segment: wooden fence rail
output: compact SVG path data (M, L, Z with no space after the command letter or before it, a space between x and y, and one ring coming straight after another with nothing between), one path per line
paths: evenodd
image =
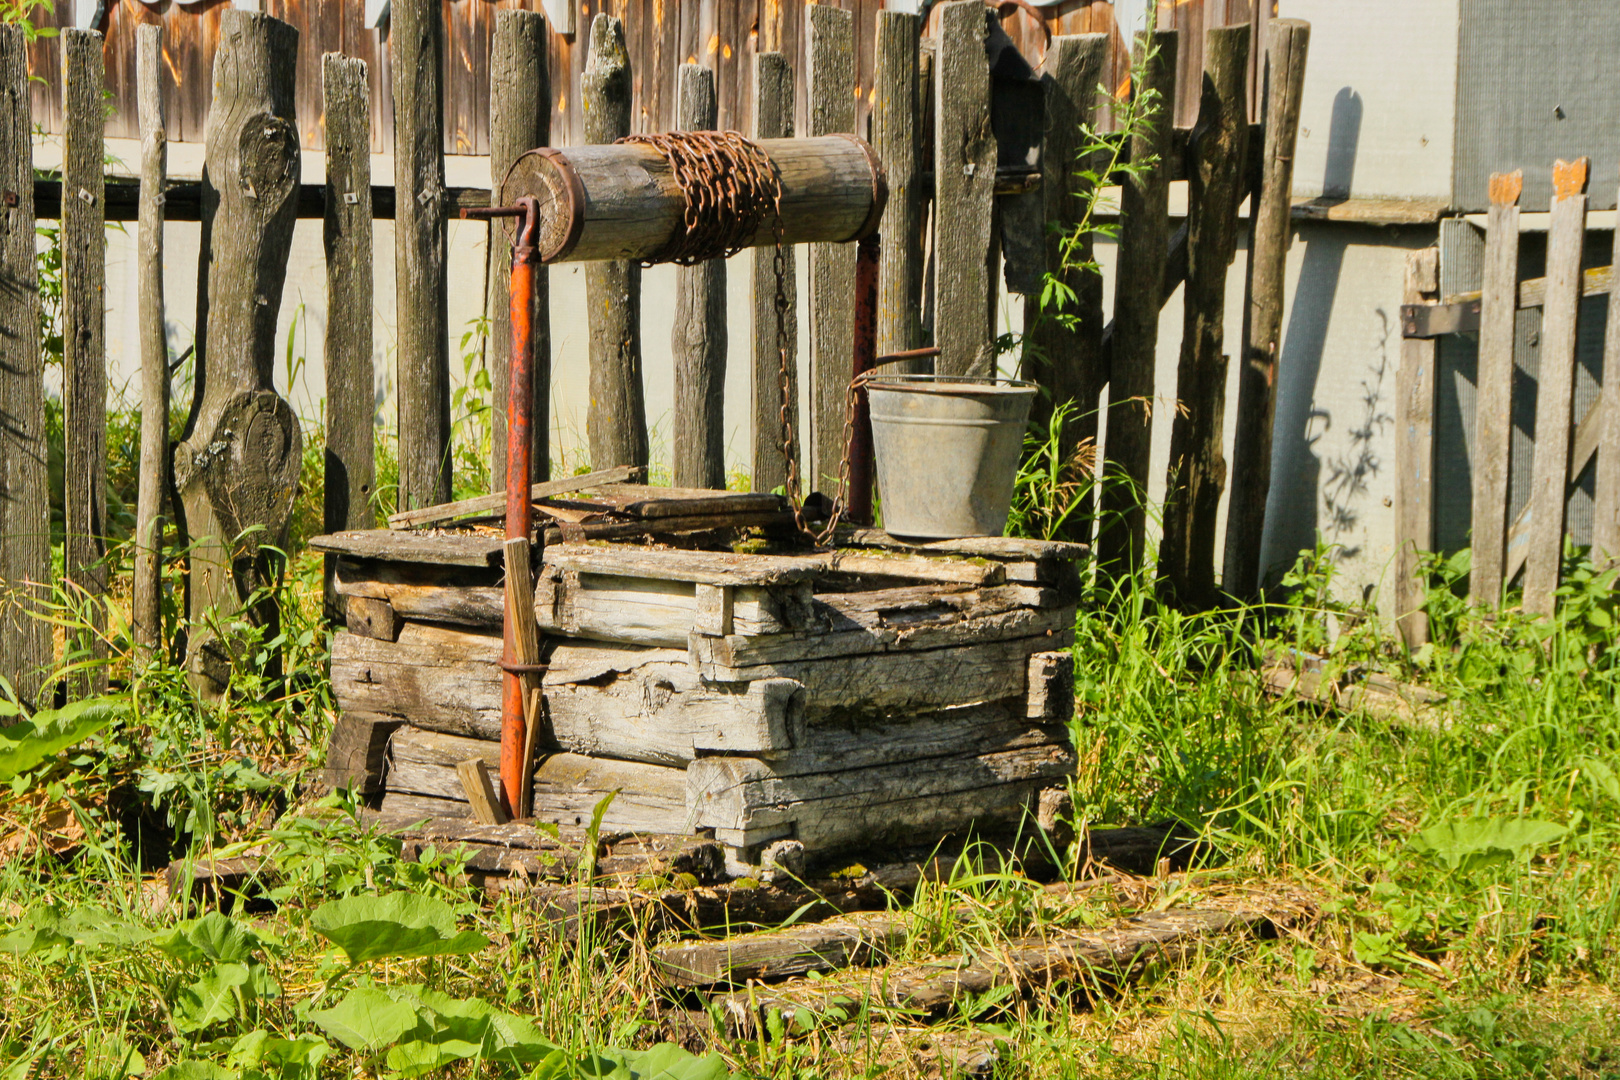
M1043 39L1036 55L1047 137L1040 170L999 162L987 52L1006 28L980 0L940 4L927 24L902 13L808 7L794 33L809 56L807 134L855 131L870 138L890 174L890 208L883 227L879 332L885 350L939 343L941 373L989 374L999 366L994 335L1002 247L1068 280L1077 293L1079 326L1071 333L1037 319L1038 296L1025 297L1031 344L1024 369L1049 390L1040 413L1072 400L1081 416L1067 435L1067 450L1097 431L1096 398L1109 380L1108 469L1126 482L1104 489L1099 554L1116 579L1137 572L1144 562L1149 401L1182 399L1195 409L1179 436L1171 488L1182 528L1171 575L1186 601L1213 600L1226 332L1220 314L1243 199L1251 193L1286 224L1290 158L1303 58L1300 24L1269 19L1270 48L1250 46L1255 21L1203 30L1195 47L1159 30L1144 87L1176 103L1178 54L1193 47L1202 67L1196 129L1159 123L1131 148L1160 162L1126 178L1115 319L1105 332L1100 278L1061 265L1061 247L1049 237L1003 236L1021 216L997 211L1037 190L1040 222L1071 226L1089 194L1076 178L1079 126L1108 114L1118 41L1104 33ZM434 0L395 0L394 60L414 50L413 80L391 79L395 187L372 187L366 148L376 144L374 78L360 59L329 55L319 64L327 181L299 185L295 58L307 59L292 28L265 14L225 11L215 65L230 67L236 99L214 103L202 183L167 181L160 161L148 162L140 185L102 180L98 37L88 32L65 35L69 169L63 180L28 180L28 101L16 32L0 30L0 75L15 92L0 125L0 159L16 171L12 223L62 213L74 295L96 299L70 311L68 470L70 581L98 604L106 594L99 413L106 389L100 325L102 222L140 219L156 245L155 189L164 219L203 221L196 400L173 466L183 504L166 511L191 541L191 671L217 691L230 666L231 646L211 631L210 614L232 611L271 570L262 549L279 542L295 477L300 433L268 377L289 233L296 217L324 217L328 280L326 524L330 530L368 525L375 478L369 434L371 221L395 217L400 319L399 423L402 509L448 497L445 236L457 210L500 200L489 188L445 189L436 54L444 45ZM798 441L810 490L837 477L852 326L850 250L814 247L808 252L810 371L797 371L796 252L786 249L780 269L789 303L778 328L776 253L764 246L751 252L753 486L764 491L784 482L784 418ZM51 580L39 473L42 397L32 260L18 247L0 256L9 287L0 291L0 407L26 420L0 426L0 519L8 538L0 553L0 619L9 633L0 673L35 698L51 658L22 609ZM503 13L487 79L493 99L516 92L587 99L585 138L606 142L636 128L628 109L653 73L633 71L625 24L603 13L580 27L580 79L547 89L544 50L558 43L539 13ZM596 469L647 463L638 265L602 263L587 268L591 334L591 459ZM724 266L684 270L673 354L680 358L678 483L717 484L724 353ZM794 56L761 49L751 59L747 110L756 138L795 134ZM669 58L683 126L725 123L729 109L713 66L684 68ZM1154 380L1160 307L1184 281L1190 298L1178 386ZM495 106L492 170L549 138L547 121ZM1283 242L1273 236L1264 265L1250 270L1251 303L1281 313ZM150 651L159 559L139 560L140 639ZM1193 219L1173 231L1165 190L1183 177L1194 181ZM1249 85L1263 87L1263 124L1249 124ZM499 295L503 243L491 242L489 281ZM1089 539L1092 520L1082 511L1067 526L1069 538ZM143 324L161 324L161 293L147 295ZM250 111L272 119L250 132L231 127ZM1269 56L1270 74L1250 80L1251 53ZM799 380L810 379L810 414L799 420ZM143 498L143 538L162 512ZM497 345L491 360L499 389L507 358ZM158 131L165 119L154 95L146 119ZM876 88L853 110L868 69ZM1197 461L1197 492L1178 487ZM537 337L545 343L544 303L538 304ZM221 456L211 448L257 440ZM540 397L549 358L542 343ZM876 54L852 63L866 41Z

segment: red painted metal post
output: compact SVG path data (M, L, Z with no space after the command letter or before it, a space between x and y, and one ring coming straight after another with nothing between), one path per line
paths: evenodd
M879 281L880 235L873 233L858 242L855 289L855 315L852 378L857 379L876 366L876 327ZM849 488L847 516L854 524L871 525L873 518L874 455L868 396L864 385L857 388L849 452Z
M463 210L463 218L519 217L510 284L511 340L507 411L506 538L531 537L532 507L529 494L532 483L531 417L533 370L531 323L534 266L539 260L536 239L538 227L538 200L526 196L511 207ZM502 795L508 814L514 816L523 802L521 791L526 725L520 664L516 649L514 612L507 608L503 621L503 676L500 772Z

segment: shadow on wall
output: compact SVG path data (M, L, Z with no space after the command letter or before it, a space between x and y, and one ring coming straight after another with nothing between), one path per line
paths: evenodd
M1331 414L1315 405L1315 390L1321 370L1326 338L1343 265L1346 242L1344 229L1315 229L1306 242L1280 356L1277 412L1275 416L1271 485L1262 550L1262 578L1272 583L1302 549L1314 547L1323 503L1319 496L1323 463L1314 446L1333 424ZM1336 94L1332 112L1322 190L1327 196L1346 197L1350 191L1363 113L1362 99L1351 87L1344 87Z

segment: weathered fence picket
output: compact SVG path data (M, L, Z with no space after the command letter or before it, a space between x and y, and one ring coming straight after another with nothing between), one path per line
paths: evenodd
M44 375L39 326L40 303L36 249L32 145L33 121L24 30L17 26L0 26L0 188L16 193L16 204L0 208L0 341L0 475L0 613L0 674L25 703L39 701L53 657L52 627L39 608L48 598L51 569L50 509Z
M782 446L789 431L799 432L798 407L797 338L795 255L790 247L778 252L771 246L755 247L750 255L753 339L751 475L753 491L769 491L783 484L787 475ZM792 67L781 53L763 53L756 57L754 121L753 138L758 139L792 137L793 133L794 85ZM780 288L786 302L785 309L777 309L778 260L780 256ZM784 370L787 387L784 402L781 386Z
M83 630L71 634L74 650L94 661L106 656L104 598L108 585L106 534L106 460L105 249L103 203L102 37L94 31L69 30L62 34L65 128L61 240L62 256L64 467L64 573L71 599L78 606ZM80 683L93 691L106 687L106 671L97 663Z
M920 297L922 286L922 204L919 188L919 84L918 15L895 11L881 11L877 14L874 100L871 117L871 143L885 171L890 191L880 230L882 236L877 352L884 355L920 348L923 344Z
M641 266L631 260L590 262L584 269L590 338L590 409L587 422L592 468L603 469L624 465L646 466L649 452L642 379L641 302ZM600 13L591 25L590 48L581 89L585 102L585 143L610 143L631 133L632 74L621 21Z
M1404 340L1397 380L1396 415L1397 459L1396 494L1396 584L1395 607L1399 629L1408 648L1417 648L1428 641L1427 616L1423 609L1425 591L1416 571L1421 553L1433 549L1433 420L1437 346L1433 339L1409 338ZM1434 298L1438 290L1438 250L1429 247L1408 256L1403 294L1405 304L1417 304Z
M1600 396L1594 406L1597 411L1595 420L1597 465L1594 480L1594 501L1591 545L1594 561L1600 568L1608 568L1620 561L1620 304L1611 296L1607 309ZM1620 229L1615 229L1610 267L1620 266ZM1582 422L1583 429L1591 419Z
M724 488L725 480L723 408L727 348L726 301L727 261L713 259L694 265L677 268L676 307L671 346L675 385L674 427L671 445L674 486L690 488ZM677 83L679 129L713 131L717 123L717 101L713 71L688 63L680 68Z
M137 55L142 150L138 266L142 422L131 605L131 627L138 660L147 662L162 651L161 598L162 548L162 515L169 484L170 462L168 439L170 391L163 279L164 192L167 160L166 130L161 87L162 29L145 25L139 30Z

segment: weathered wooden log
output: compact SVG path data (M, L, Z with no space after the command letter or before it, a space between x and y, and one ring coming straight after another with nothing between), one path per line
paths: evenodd
M216 636L209 621L235 612L248 595L271 581L295 494L302 453L302 432L291 406L274 391L275 333L293 227L299 168L299 139L294 114L294 79L298 34L290 25L262 14L233 9L224 13L214 71L215 96L207 125L202 260L207 289L200 289L194 406L185 436L175 452L174 471L190 541L188 670L204 692L221 692L229 677L234 645ZM252 612L274 638L280 610L272 597Z
M835 920L798 927L740 935L720 940L681 941L654 948L652 961L666 984L685 987L705 987L804 974L886 962L902 948L911 934L908 917L885 912L856 914Z
M785 231L791 224L796 228L820 215L807 213L784 214L782 246L756 249L751 256L751 288L753 321L751 399L751 485L755 492L770 491L784 484L788 469L783 447L790 441L797 445L799 432L795 255ZM794 74L784 54L772 51L755 56L753 138L763 145L770 139L794 143ZM774 244L774 229L766 229L755 240ZM771 152L773 161L788 148ZM780 311L776 305L779 295L784 303Z
M1263 80L1262 179L1251 203L1247 305L1234 432L1233 466L1224 555L1223 591L1245 599L1256 594L1260 585L1260 562L1269 489L1288 248L1291 232L1292 177L1310 32L1309 23L1293 19L1272 19L1269 24Z
M6 647L0 651L0 672L25 703L38 703L53 656L52 628L39 605L48 598L51 578L50 506L43 360L39 335L39 303L32 158L32 120L26 40L22 26L0 26L0 188L16 193L16 206L0 208L5 227L0 235L0 417L0 525L0 636Z
M362 596L341 597L343 619L349 630L356 635L387 641L397 640L404 621L388 600Z
M383 792L387 742L392 733L404 723L403 718L367 713L355 710L344 710L335 723L328 745L321 781L327 792L348 789L361 796L373 796Z
M851 378L855 316L855 248L849 244L817 243L809 248L810 323L809 358L810 419L806 425L808 472L805 489L836 491L845 448L846 389ZM805 7L809 134L812 138L856 131L855 14L833 5L814 4ZM882 175L873 153L872 170Z
M538 12L497 11L490 63L490 161L492 205L513 162L526 151L549 144L551 110L536 103L551 101L549 62L550 33L546 16ZM491 426L493 478L505 478L511 323L510 296L511 252L505 225L499 221L490 225L487 287L489 331L486 345L491 377L491 403L496 420ZM551 342L550 338L549 273L542 267L534 268L530 328L533 353L533 388L530 415L532 478L543 481L549 474Z
M672 451L675 484L695 488L724 488L725 480L723 405L727 348L726 311L726 260L712 259L693 266L681 266L676 271L676 312L671 344L675 368L675 403ZM717 102L713 71L686 63L679 69L677 127L689 131L708 131L717 128Z
M889 191L882 227L877 352L882 356L923 347L921 318L923 203L919 182L918 38L920 29L918 15L898 11L878 11L875 42L875 95L871 115L873 149L883 167Z
M666 158L652 146L635 143L612 143L529 153L516 162L502 190L506 202L532 194L541 202L540 250L546 263L652 258L681 225L685 201ZM759 142L776 168L782 189L782 217L785 244L853 241L870 232L882 210L883 183L879 166L867 146L852 135L801 139L760 137ZM774 245L774 221L769 215L747 241L748 246ZM774 273L768 290L774 295ZM771 340L773 374L775 342ZM765 252L767 270L772 256Z
M142 156L138 236L139 312L141 364L142 422L131 601L131 628L137 662L149 662L161 647L162 511L169 487L169 369L162 275L164 211L162 194L165 188L167 149L161 86L162 28L145 24L137 29L137 75Z
M631 131L632 75L621 20L600 12L592 23L589 52L581 85L587 143L609 145L570 151L565 159L537 152L521 156L503 186L503 201L509 206L525 195L540 198L539 250L542 262L556 261L569 236L582 235L588 207L617 207L617 214L640 215L650 201L646 194L620 190L616 199L606 186L585 187L585 178L620 172L587 166L594 155L616 156L627 148L611 144ZM648 464L648 434L642 385L641 268L630 253L614 251L610 246L580 257L592 260L585 270L589 346L590 400L586 426L593 468ZM559 160L575 165L572 175L563 175Z
M372 528L375 463L373 341L373 268L370 160L370 104L366 61L327 53L322 66L327 197L323 233L326 260L328 313L325 334L326 439L324 457L324 527L328 532ZM324 558L328 613L340 614L335 586L336 556Z
M62 33L64 186L72 194L64 208L61 234L62 264L64 479L64 574L83 629L70 629L70 649L98 659L106 657L105 610L101 600L107 589L106 540L106 404L107 382L105 327L106 289L103 159L104 142L102 34L88 30L68 30ZM84 692L97 692L107 687L105 668L95 663L77 683Z
M1054 36L1043 63L1041 80L1045 91L1045 129L1041 163L1047 275L1075 293L1072 305L1042 304L1040 295L1027 296L1024 305L1024 373L1050 391L1035 396L1030 420L1037 429L1050 427L1053 410L1068 402L1074 408L1062 424L1060 446L1063 461L1070 462L1083 442L1095 445L1098 428L1097 401L1108 374L1102 357L1102 276L1086 266L1093 259L1093 238L1089 235L1071 237L1082 217L1090 186L1076 174L1089 163L1079 160L1081 125L1093 122L1110 42L1106 34ZM1086 504L1070 514L1063 534L1086 540L1091 530L1090 506Z
M1138 37L1137 54L1152 53L1139 84L1131 86L1146 121L1132 136L1131 159L1135 162L1155 161L1157 165L1122 178L1119 259L1116 271L1115 322L1106 427L1106 465L1100 497L1097 542L1098 569L1106 581L1122 581L1141 568L1145 548L1147 496L1158 328L1169 242L1167 161L1173 127L1170 122L1177 72L1177 30L1161 30ZM1156 95L1156 105L1150 109L1143 101L1148 94Z
M396 207L396 283L398 318L399 418L399 508L408 509L445 502L451 494L450 415L446 196L443 154L443 17L438 0L401 0L393 5L388 39L392 62Z
M1562 567L1569 476L1568 472L1577 330L1581 289L1581 264L1586 225L1588 160L1582 157L1571 163L1559 161L1554 165L1554 193L1548 237L1546 294L1537 381L1535 444L1533 457L1531 499L1535 502L1525 566L1523 607L1529 614L1552 615Z
M979 0L962 0L941 5L938 61L936 65L935 204L936 341L942 350L935 362L936 373L985 377L994 374L994 306L998 289L994 266L999 252L994 225L994 189L998 147L990 124L990 74L985 49L988 21L994 17Z
M1227 475L1223 446L1227 361L1224 324L1227 270L1236 252L1238 206L1246 196L1245 143L1248 128L1246 91L1250 30L1247 25L1215 28L1207 31L1199 122L1194 134L1188 210L1188 270L1184 304L1184 326L1175 397L1181 406L1172 411L1169 473L1158 562L1159 574L1182 603L1205 609L1216 603L1214 555L1217 536L1217 514Z
M1210 937L1263 932L1271 920L1261 913L1185 909L1133 916L1110 928L1063 937L1023 939L984 957L956 956L917 965L846 974L832 978L796 981L766 990L757 988L720 997L717 1003L735 1034L748 1035L760 1030L773 1011L789 1022L790 1030L799 1031L797 1017L810 1017L813 1024L848 1022L866 1014L866 1008L892 1008L932 1015L943 1014L1002 986L1012 986L1017 993L1062 983L1084 988L1100 982L1118 985L1140 975L1151 962L1173 962Z
M1437 344L1435 339L1403 338L1401 362L1397 377L1396 419L1397 455L1395 523L1396 527L1395 592L1397 625L1408 649L1418 648L1428 640L1427 613L1422 609L1426 598L1426 583L1419 580L1417 568L1420 553L1433 550L1433 424L1437 382ZM1431 247L1412 252L1407 258L1402 303L1413 304L1434 298L1438 291L1438 249Z

